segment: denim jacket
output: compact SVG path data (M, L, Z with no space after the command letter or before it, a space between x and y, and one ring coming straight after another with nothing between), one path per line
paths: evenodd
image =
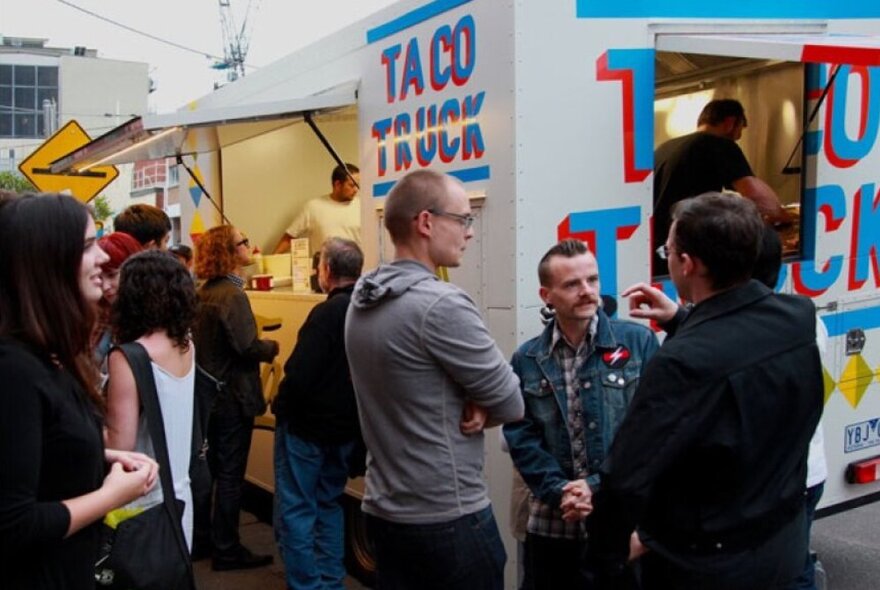
M534 495L546 504L558 507L564 485L575 478L570 437L567 426L567 401L563 368L557 363L550 349L555 322L550 322L539 336L526 342L514 353L511 363L520 380L520 385L525 404L525 414L522 420L504 425L503 431L514 463ZM656 336L646 326L627 321L611 320L600 310L593 351L578 371L578 391L583 407L583 418L589 474L587 481L594 491L599 487L598 469L603 462L635 392L645 366L658 347Z

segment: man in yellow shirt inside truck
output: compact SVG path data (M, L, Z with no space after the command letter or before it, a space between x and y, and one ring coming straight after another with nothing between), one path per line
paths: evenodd
M339 237L352 240L361 245L360 218L360 200L357 196L360 180L358 167L349 163L335 167L331 176L332 192L309 200L287 229L273 252L277 254L289 252L291 248L291 239L305 237L309 238L309 254L318 253L325 240L330 237Z

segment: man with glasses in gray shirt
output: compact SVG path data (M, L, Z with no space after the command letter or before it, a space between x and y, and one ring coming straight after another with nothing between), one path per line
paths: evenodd
M483 427L520 419L524 409L517 378L490 335L473 301L462 289L438 279L437 268L459 266L472 231L473 217L464 187L454 178L423 169L406 175L393 188L385 205L385 223L395 247L395 260L362 277L356 285L346 321L345 340L368 455L365 493L362 506L376 547L378 588L502 589L506 556L494 518L483 474L484 452Z

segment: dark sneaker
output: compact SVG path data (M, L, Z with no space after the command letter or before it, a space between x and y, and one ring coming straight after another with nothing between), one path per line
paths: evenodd
M273 562L273 555L261 555L255 554L242 545L233 555L229 556L219 555L215 555L212 560L212 569L215 571L221 571L249 569L265 566Z

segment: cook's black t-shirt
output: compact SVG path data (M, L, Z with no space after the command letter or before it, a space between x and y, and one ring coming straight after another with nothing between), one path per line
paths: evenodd
M682 200L707 192L733 188L733 181L754 175L742 151L734 141L704 132L696 132L664 142L654 153L654 190L653 245L655 249L666 241L671 223L671 211L674 204ZM666 263L655 255L653 275L667 274Z

